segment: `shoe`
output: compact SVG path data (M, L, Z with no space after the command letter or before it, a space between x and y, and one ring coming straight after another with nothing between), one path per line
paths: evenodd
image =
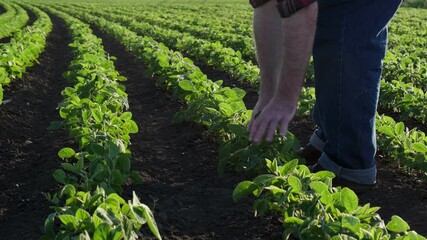
M332 182L333 187L347 187L351 189L357 194L362 194L370 191L374 188L376 184L362 184L353 182L336 176L332 181ZM327 170L323 168L320 164L316 164L308 167L312 173L314 173Z
M303 148L302 148L296 152L296 155L306 160L306 161L305 165L309 166L317 163L319 159L322 154L322 151L320 151L310 144L308 144Z

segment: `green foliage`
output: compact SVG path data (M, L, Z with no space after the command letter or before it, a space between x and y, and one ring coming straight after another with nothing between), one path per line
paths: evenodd
M284 218L282 222L284 229L283 238L288 240L291 235L299 239L376 239L380 240L397 239L426 239L413 231L409 231L409 225L399 217L394 216L390 222L386 225L377 213L378 207L370 207L369 203L360 207L357 195L351 190L347 188L332 188L332 182L333 174L326 171L315 173L311 173L305 165L297 165L297 160L290 161L281 167L276 159L272 161L266 159L268 168L270 173L256 177L253 181L245 181L238 184L233 193L233 199L237 201L248 195L253 195L258 198L254 206L256 214L262 215L270 211L275 212Z
M0 15L0 27L2 30L0 33L0 39L11 36L13 33L19 31L20 27L21 29L29 19L29 17L25 10L23 8L16 4L7 2L0 2L2 6L6 11L6 12Z
M75 86L66 88L62 93L64 99L60 104L60 115L64 121L52 123L51 130L63 127L67 129L79 144L78 152L71 148L62 148L57 155L62 159L61 168L54 171L54 178L60 183L65 185L61 192L52 195L48 194L48 199L54 204L53 208L55 212L48 216L45 223L45 233L42 239L137 239L141 236L140 229L146 224L157 239L161 238L152 213L148 207L140 202L134 192L133 200L127 203L118 194L122 193L122 186L130 180L140 183L142 178L136 173L131 171L131 154L128 148L130 141L130 134L138 132L138 127L132 119L132 114L126 111L128 107L127 97L124 87L118 82L126 80L115 70L113 62L103 49L100 39L93 35L90 26L66 14L49 8L45 8L51 13L56 15L64 20L70 32L73 41L70 45L74 58L67 71L62 75Z
M405 0L402 5L402 6L407 7L418 8L422 8L427 9L427 1L423 0Z
M51 201L60 201L66 204L60 207L55 207L55 212L49 215L45 222L44 228L46 235L41 239L112 239L138 239L141 234L135 230L140 229L142 225L147 224L155 236L159 239L161 238L152 213L150 209L145 205L141 203L135 193L133 193L133 200L127 202L116 193L107 194L103 188L98 188L92 192L81 191L77 192L73 185L65 185L61 192L51 197Z
M212 82L189 60L185 58L179 53L171 51L163 45L148 37L142 37L122 26L92 15L69 9L61 8L93 24L122 43L128 50L133 52L138 58L147 64L150 74L158 75L159 83L165 86L176 96L185 101L187 107L176 116L176 120L184 121L195 121L207 127L212 133L217 135L221 142L220 155L220 170L230 163L239 170L249 170L262 172L266 170L270 173L258 176L252 181L245 181L237 185L232 198L237 201L250 193L259 198L254 205L257 214L262 215L270 211L276 212L283 217L284 232L283 236L286 240L291 235L301 239L424 239L424 238L404 227L403 223L393 219L387 228L377 213L379 208L368 205L360 206L358 198L353 191L347 188L332 188L333 173L325 171L312 174L306 166L297 164L297 160L293 160L293 152L299 147L297 142L291 134L284 138L277 138L272 145L251 145L247 139L246 125L251 112L246 109L241 101L244 94L242 90L222 86L222 81ZM272 161L266 159L269 154L280 157ZM399 123L395 131L401 131L402 127Z
M52 24L50 19L47 14L34 7L26 7L36 14L37 20L32 25L22 29L20 29L28 20L29 18L25 10L16 4L4 4L8 12L4 15L8 15L11 12L15 13L12 9L16 9L16 15L9 19L2 15L0 15L0 26L2 30L0 32L0 38L8 36L13 33L13 36L9 43L0 44L0 104L2 103L3 97L3 92L2 85L8 85L13 79L21 78L26 71L26 69L36 63L39 56L45 49L47 35L52 31ZM5 23L1 21L4 19Z
M376 124L377 124L377 133L380 141L377 141L379 148L388 156L390 156L401 164L406 168L419 170L425 174L427 173L427 138L424 132L414 129L410 130L406 128L402 122L396 123L392 118L385 116L378 116Z

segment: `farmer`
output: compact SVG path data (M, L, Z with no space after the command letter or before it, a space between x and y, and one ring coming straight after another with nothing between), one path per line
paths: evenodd
M374 157L376 152L375 117L377 106L382 65L387 43L387 26L400 5L401 0L317 0L249 0L254 9L254 31L258 61L261 71L261 82L258 101L254 109L252 118L249 124L249 139L256 144L263 140L272 141L277 128L284 136L288 130L288 126L295 114L305 72L311 54L313 52L315 76L316 102L313 113L313 118L318 128L313 134L308 145L297 153L306 159L308 164L313 164L311 171L329 170L335 174L334 185L347 186L358 192L366 191L372 188L376 182L376 165Z

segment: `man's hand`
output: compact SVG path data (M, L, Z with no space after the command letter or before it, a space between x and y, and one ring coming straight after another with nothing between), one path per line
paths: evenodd
M256 104L253 109L251 118L248 125L248 130L250 131L253 121L257 118L260 113L270 101L272 97L264 99L260 97L259 98Z
M273 98L267 105L258 112L253 112L253 116L249 125L249 140L255 143L259 143L265 137L265 141L271 142L277 129L280 128L279 134L284 137L288 130L288 126L290 122L294 116L296 111L296 103L291 103L285 99Z

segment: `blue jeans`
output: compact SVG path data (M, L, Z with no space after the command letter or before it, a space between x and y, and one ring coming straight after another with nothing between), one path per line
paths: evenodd
M311 139L311 144L323 152L318 163L324 168L333 172L340 177L360 184L374 184L376 180L376 171L375 156L376 150L375 117L377 107L382 66L387 44L387 25L397 10L402 0L318 0L318 23L313 52L315 75L316 103L313 114L313 118L318 127Z

